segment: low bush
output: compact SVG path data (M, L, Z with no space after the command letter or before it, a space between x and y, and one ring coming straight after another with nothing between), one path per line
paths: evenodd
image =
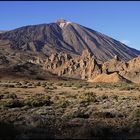
M46 95L41 94L37 94L35 95L30 97L25 100L25 104L26 104L32 107L48 106L52 104L52 103L51 99L50 101L51 97Z
M87 93L82 93L79 97L81 103L90 102L97 102L97 99L95 93L91 92L85 92Z
M20 107L24 106L24 103L23 102L18 100L19 99L4 99L6 100L1 100L0 102L0 106L3 107L7 107L11 108Z
M63 86L63 83L59 83L56 85L60 86Z
M14 93L7 93L9 94L4 94L3 99L8 99L9 98L13 99L17 99L17 95Z
M140 91L140 86L137 84L123 84L120 86L120 90L136 90Z
M115 118L116 116L116 114L112 112L97 112L95 113L96 117L107 118Z
M135 118L140 118L140 108L136 108L138 109L134 110L133 115Z
M65 97L58 97L60 98L56 101L55 106L58 108L63 107L61 108L66 108L69 104L68 99L67 101Z
M53 86L47 86L46 85L45 90L54 90L58 88L54 86Z
M104 94L104 95L101 96L102 100L108 99L108 96Z
M20 88L28 88L28 86L27 85L24 85L20 86Z

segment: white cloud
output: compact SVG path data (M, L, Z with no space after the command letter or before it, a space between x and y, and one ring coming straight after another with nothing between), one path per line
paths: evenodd
M126 45L130 45L130 41L128 40L123 40L119 41Z

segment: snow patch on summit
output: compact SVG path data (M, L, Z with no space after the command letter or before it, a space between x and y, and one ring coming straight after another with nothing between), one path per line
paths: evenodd
M69 22L63 19L59 19L61 20L57 20L57 22L60 28L64 28L65 27L72 22Z
M65 27L72 22L63 22L65 23L61 23L59 24L60 28L64 28Z

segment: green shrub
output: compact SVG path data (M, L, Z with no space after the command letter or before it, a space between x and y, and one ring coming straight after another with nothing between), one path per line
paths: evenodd
M42 94L37 94L33 96L32 96L25 100L25 104L26 104L32 107L48 106L52 104L51 99L50 101L51 97L49 96L44 95Z
M30 83L27 83L27 86L32 86L34 84Z
M17 99L17 95L14 93L7 93L9 94L4 94L3 99L8 99L9 98L13 99Z
M85 85L84 88L85 89L95 88L94 87L94 85L92 84L87 84L89 85Z
M41 85L42 87L46 87L47 85L47 83L46 82L42 82Z
M53 90L58 88L54 86L53 86L47 86L46 85L45 90Z
M80 84L76 84L75 86L78 90L78 88L82 88L84 86Z
M24 106L23 102L18 100L19 99L8 99L0 101L0 106L7 107L11 108L20 107Z
M55 106L59 108L59 107L66 108L69 104L69 103L66 99L65 97L58 97L60 98L56 101Z
M41 82L38 82L34 85L37 86L41 86Z
M73 85L73 83L69 83L71 82L67 83L64 83L64 86L67 87L72 87Z
M104 118L115 118L116 116L116 114L112 112L108 112L104 111L106 112L96 112L94 115L99 118L99 117Z
M116 95L112 95L110 96L113 100L114 98L117 102L118 100L118 96Z
M2 94L0 94L0 100L3 99L4 95Z
M120 90L136 90L140 91L140 86L136 84L122 84L120 88Z
M19 88L28 88L28 86L27 85L23 85Z
M76 107L74 110L72 109L66 112L62 117L67 120L69 120L75 118L81 118L85 119L89 118L89 114L85 113L85 110L83 110L79 108L76 109Z
M140 122L139 121L135 121L131 124L130 128L130 132L134 134L135 133L139 134L140 132Z
M17 86L21 86L22 84L19 82L16 83Z
M9 85L7 86L13 88L16 86L11 84Z
M48 84L49 86L53 86L54 83L53 82L49 82Z
M139 118L140 118L140 108L139 108L135 110L134 111L133 113L134 117Z
M79 97L81 103L88 102L97 102L97 99L95 93L91 92L85 92L87 93L82 93Z
M62 91L64 92L60 92L59 95L66 95L68 93L66 92Z
M63 83L59 83L56 85L60 86L63 86Z
M104 94L104 95L101 96L102 100L108 99L108 96Z
M19 82L15 84L15 87L19 88L23 85Z

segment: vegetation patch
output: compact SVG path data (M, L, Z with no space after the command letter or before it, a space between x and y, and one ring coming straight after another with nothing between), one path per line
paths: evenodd
M20 107L24 106L24 103L21 101L17 99L3 99L5 100L1 100L0 103L0 107L7 107L11 108Z
M47 95L40 94L36 94L36 95L30 97L25 100L25 104L26 104L32 107L48 106L50 106L52 104L51 97Z
M56 102L55 105L55 107L60 108L66 108L69 104L68 100L64 97L59 97Z
M81 103L89 102L87 103L93 102L97 102L98 100L97 99L97 95L96 97L95 93L91 92L83 92L85 93L81 93L79 97Z

